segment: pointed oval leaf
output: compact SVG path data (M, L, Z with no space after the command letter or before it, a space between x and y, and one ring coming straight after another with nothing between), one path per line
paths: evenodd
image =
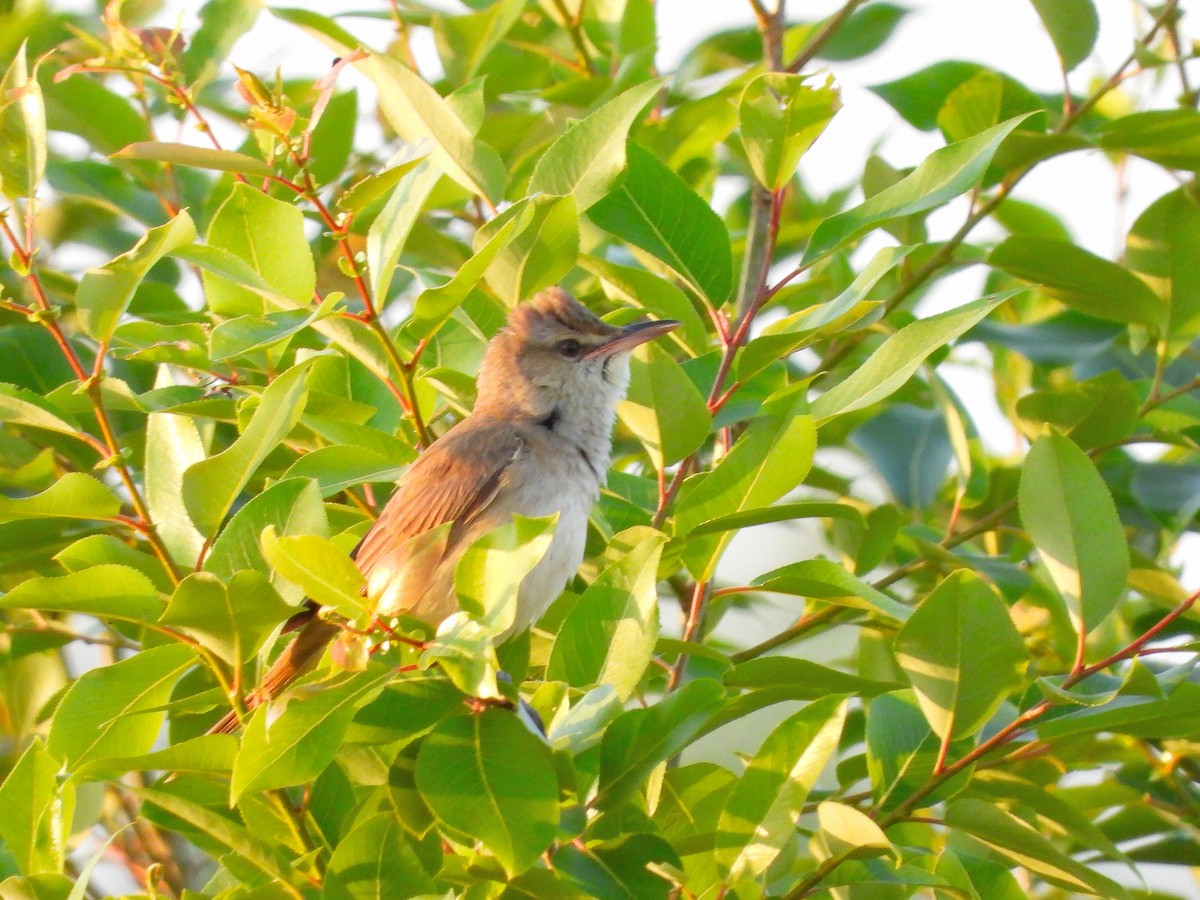
M298 784L312 780L332 761L357 709L375 697L394 676L389 669L376 670L351 674L335 684L313 684L299 687L286 700L282 712L275 703L262 704L254 712L246 729L233 767L230 799L233 804L249 793Z
M46 612L76 613L141 624L156 622L163 606L152 582L142 573L122 565L106 564L91 567L62 576L32 578L22 582L10 591L0 596L0 609L36 609Z
M602 228L657 258L669 267L694 290L715 304L723 303L733 291L733 268L729 237L719 215L674 172L652 154L631 141L627 148L628 172L623 183L588 210L588 217Z
M547 670L547 678L565 681L577 688L603 683L612 684L623 701L630 697L650 664L658 631L657 568L666 536L648 527L623 533L627 536L637 535L630 551L602 573L567 614L555 640Z
M699 679L687 683L649 708L629 710L617 718L607 729L601 743L600 774L595 806L601 810L617 808L639 789L655 768L678 753L696 737L724 701L725 691L719 683L710 679Z
M379 90L381 111L397 134L413 145L429 137L433 142L431 158L448 176L468 190L494 203L502 199L507 176L502 160L493 148L476 137L445 99L416 73L392 57L371 52L359 65Z
M901 387L933 352L960 336L1017 292L1009 291L987 296L973 303L911 323L889 337L865 362L854 370L845 380L817 398L812 405L813 416L820 423L846 413L869 406L889 396Z
M988 259L990 265L1030 282L1041 285L1050 296L1071 308L1092 316L1114 322L1161 326L1166 320L1166 304L1139 278L1123 266L1095 255L1074 244L1041 237L1013 235L993 250Z
M778 72L771 72L759 76L748 83L739 100L738 114L742 139L752 171L760 184L773 191L778 190L790 181L802 156L820 135L841 106L840 91L833 86L832 76L827 76L822 87L809 86L810 76Z
M45 491L25 498L13 498L0 495L0 522L32 518L68 518L101 520L113 518L120 512L121 503L109 488L92 476L76 472L70 472L63 475Z
M48 737L47 749L74 768L94 759L142 754L150 750L158 736L164 716L160 709L169 698L176 683L198 660L190 648L180 644L168 644L143 650L127 659L87 672L71 685L55 713Z
M270 178L276 173L267 163L242 153L170 142L145 141L130 144L113 154L113 158L147 160L211 170L234 172L262 178Z
M368 612L363 592L365 582L362 574L347 554L329 539L316 535L277 536L273 526L266 526L261 535L261 547L264 558L282 576L302 589L304 594L320 605L330 607L348 619L356 619Z
M824 220L814 232L803 257L804 264L814 262L885 222L938 207L979 184L1000 145L1029 115L1025 114L1008 120L979 134L939 149L924 160L914 171L899 182L864 201L857 207Z
M1084 631L1091 631L1113 612L1124 590L1130 566L1128 545L1112 496L1092 461L1074 442L1053 430L1033 443L1022 467L1018 498L1020 517L1059 592L1064 596Z
M574 195L578 209L582 212L604 197L615 187L626 164L626 144L630 129L637 122L641 112L660 90L666 79L659 78L638 85L625 91L570 127L554 141L539 160L529 183L529 193L541 192L553 195Z
M1099 22L1096 10L1091 0L1030 0L1052 40L1061 62L1064 74L1070 72L1089 56L1095 44L1099 31Z
M311 366L310 361L295 366L276 378L263 392L258 405L244 431L227 449L209 458L193 464L183 473L182 494L189 516L201 533L212 538L245 485L258 466L299 421L307 399L306 379Z
M1129 267L1141 274L1166 305L1166 331L1174 347L1184 347L1200 334L1200 256L1193 251L1200 245L1200 204L1190 191L1181 188L1164 195L1149 206L1136 220L1127 239L1126 257Z
M303 214L295 205L268 196L245 183L237 183L210 223L207 235L207 246L229 253L272 291L299 304L309 304L316 286L315 265L305 234ZM240 284L238 279L232 280L205 268L202 275L210 309L223 316L261 315L265 310L263 297Z
M361 900L368 897L392 897L396 900L421 895L436 895L436 884L424 868L407 834L393 813L381 813L363 821L347 834L336 847L329 861L322 888L322 900Z
M415 776L417 788L435 816L450 833L482 842L511 875L527 870L550 845L558 831L558 787L552 755L547 745L507 710L491 709L477 715L454 717L441 722L425 740L417 756Z
M721 816L717 835L716 858L722 872L734 880L761 875L776 858L786 843L793 838L804 801L837 748L845 720L847 704L842 696L830 696L812 703L777 726L767 737L730 793Z
M896 637L896 659L914 687L922 709L936 735L953 740L973 735L988 721L1008 696L1023 684L1029 656L1005 605L993 588L966 569L951 574L917 607Z
M167 254L180 247L195 242L197 235L194 223L185 209L164 225L150 229L133 248L101 267L89 269L80 280L75 299L83 329L91 336L104 343L109 340L120 319L127 310L137 288L153 266Z
M635 348L630 358L631 378L626 398L618 406L618 414L622 422L642 442L656 469L678 462L699 448L707 437L713 422L705 400L693 382L674 359L654 343L647 343Z

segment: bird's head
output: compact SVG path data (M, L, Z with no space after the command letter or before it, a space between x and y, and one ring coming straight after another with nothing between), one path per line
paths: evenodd
M511 310L506 328L493 339L487 350L478 381L479 399L477 407L497 411L519 412L539 419L584 404L610 413L624 395L629 379L628 353L639 344L669 332L680 324L672 320L644 321L618 328L603 321L565 290L552 287Z

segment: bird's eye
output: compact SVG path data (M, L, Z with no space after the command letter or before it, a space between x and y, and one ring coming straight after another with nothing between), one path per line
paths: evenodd
M572 359L577 358L580 354L583 348L579 341L572 339L565 339L557 343L556 350L565 358Z

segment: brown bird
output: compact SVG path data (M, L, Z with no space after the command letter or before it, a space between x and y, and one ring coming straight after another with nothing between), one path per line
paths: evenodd
M583 558L589 510L597 498L609 464L616 405L623 398L629 382L628 352L639 344L669 332L680 324L670 320L638 322L619 329L602 321L566 291L554 287L513 308L506 326L488 345L478 379L478 396L473 412L435 441L402 476L391 499L353 554L366 582L365 595L382 617L401 613L436 624L459 608L453 586L454 568L465 549L478 537L518 515L529 517L559 515L549 550L520 583L513 633L530 627L559 594ZM339 630L339 625L320 619L311 605L288 624L293 628L303 626L245 702L252 709L274 696L312 665ZM239 722L232 712L210 730L214 732L234 731Z

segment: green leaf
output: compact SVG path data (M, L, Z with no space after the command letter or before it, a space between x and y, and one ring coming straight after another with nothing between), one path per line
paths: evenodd
M920 130L931 130L937 127L937 117L952 92L965 82L984 72L989 72L1002 80L1003 92L1000 114L1001 120L1010 119L1023 113L1037 112L1041 114L1029 126L1036 131L1043 128L1046 101L1013 78L976 63L954 60L948 60L936 63L895 81L870 88L912 125Z
M159 536L174 560L186 567L194 567L204 546L204 538L189 518L182 494L182 477L187 468L205 458L204 444L196 421L189 416L163 412L152 412L147 417L145 447L145 497ZM166 387L172 383L168 367L161 365L155 383L156 387Z
M584 896L610 898L614 900L667 900L674 892L667 874L678 869L679 859L672 846L654 833L632 833L599 844L565 843L553 856L553 868L564 879L586 892ZM563 887L557 885L549 892L537 896L572 897Z
M38 393L16 385L0 384L0 420L14 425L35 428L64 434L78 438L82 432L78 426L69 421L68 414L58 409Z
M1032 391L1017 402L1016 412L1023 421L1030 424L1022 429L1032 440L1045 429L1043 423L1052 424L1082 448L1088 449L1117 443L1132 433L1138 422L1140 401L1136 390L1125 376L1113 369L1092 378L1060 387Z
M464 552L455 568L454 588L462 609L489 632L498 637L516 626L523 627L533 623L518 622L520 614L519 594L522 581L541 560L549 549L557 524L557 516L530 519L516 514L512 521L491 530L473 542Z
M70 833L74 792L67 784L60 788L58 777L63 765L47 750L41 738L34 738L0 785L0 806L5 812L0 818L0 838L22 872L29 874L58 872L63 867L66 851L66 840Z
M816 430L808 409L805 383L796 383L776 392L761 406L747 430L713 471L689 479L681 490L676 521L677 535L687 535L694 528L716 519L746 510L768 506L802 483L810 468L816 443ZM684 553L688 567L697 578L708 579L731 535L727 532L688 540Z
M965 569L949 575L917 608L896 636L895 652L899 664L915 688L918 701L934 732L941 738L958 739L975 734L990 719L1008 696L1023 684L1029 656L1005 605L992 587Z
M631 380L627 396L618 406L618 414L622 423L641 441L656 469L676 463L701 447L711 430L712 421L705 399L677 362L656 344L648 343L636 348L630 356Z
M200 88L216 78L221 63L228 59L234 43L254 25L263 6L262 0L209 0L200 7L200 26L189 39L181 61L182 70L190 90L198 94Z
M361 446L340 445L321 448L308 453L298 459L284 474L285 479L313 479L318 483L322 496L331 497L351 487L369 482L394 483L405 471L407 462L402 462L395 456L389 457Z
M866 727L867 764L875 800L880 810L890 810L902 803L915 791L923 787L933 776L939 755L940 741L930 728L914 692L907 690L882 694L872 699L868 707ZM956 794L964 788L973 771L969 767L943 783L925 799L930 803ZM973 741L969 739L949 745L948 759L959 758L973 748Z
M677 320L682 323L681 328L672 333L671 337L680 339L695 356L708 350L708 336L705 323L685 293L668 280L646 270L615 264L595 256L583 255L578 264L601 280L606 293L612 298L652 311L660 318Z
M272 585L289 602L300 603L304 593L276 574L264 558L260 545L260 536L266 527L273 527L279 535L328 534L328 526L319 487L310 479L288 479L272 485L238 510L216 540L203 567L228 582L239 570L252 569L272 577Z
M90 762L78 768L75 778L82 780L119 779L130 772L166 771L178 774L227 775L231 772L238 745L237 737L224 734L205 734L153 752L137 756L107 758Z
M70 472L63 475L46 490L38 494L23 498L12 498L0 495L0 522L34 518L65 518L103 520L114 518L120 511L122 505L110 489L92 476L76 472Z
M1020 517L1059 592L1064 596L1077 619L1077 626L1089 633L1114 610L1123 592L1130 565L1126 537L1109 490L1091 460L1071 440L1052 430L1034 442L1022 466L1019 494Z
M132 159L156 161L171 165L179 165L211 170L233 172L260 178L271 178L275 173L271 166L256 158L238 152L169 142L143 141L127 145L112 155L116 159Z
M192 573L179 584L161 618L160 623L190 636L235 668L258 652L274 628L295 612L295 608L282 600L261 572L241 571L234 576L228 586L214 575L207 572Z
M642 147L632 142L627 146L628 172L623 183L588 210L588 217L602 228L662 261L700 295L717 304L724 302L733 291L732 253L724 224L711 207L675 173Z
M1099 32L1099 21L1092 0L1030 0L1053 42L1061 62L1064 74L1071 71L1090 56Z
M841 565L830 560L814 559L789 564L756 577L751 584L766 592L776 592L808 597L818 601L877 613L892 621L903 622L912 614L910 608L853 576Z
M540 192L552 195L573 195L579 212L587 210L615 188L626 165L626 145L630 130L639 119L641 113L661 89L666 79L658 78L637 85L625 91L570 127L555 140L540 158L529 183L528 194Z
M365 582L363 576L347 553L327 538L317 535L299 535L278 537L273 526L268 525L261 533L261 547L264 559L282 576L303 590L304 594L320 605L330 607L346 618L355 619L367 613L367 604L363 594Z
M988 259L990 265L1030 282L1042 285L1048 295L1071 308L1092 316L1114 322L1161 326L1166 318L1166 305L1142 280L1122 266L1094 255L1073 244L1040 237L1013 235L993 250Z
M479 623L461 609L445 618L439 625L434 639L428 642L419 659L419 666L425 670L437 665L463 694L481 699L504 699L498 683L499 665L494 645L494 636L489 628Z
M759 76L748 83L739 100L738 113L742 139L752 171L760 184L775 192L791 180L802 156L820 135L841 106L840 91L833 86L832 76L826 76L824 85L815 88L806 84L811 76L776 72L771 72Z
M883 831L868 815L853 807L834 801L822 801L817 808L819 830L816 836L827 855L850 859L865 859L894 852L892 845Z
M55 712L47 742L49 752L64 760L69 768L76 768L92 760L115 756L129 756L149 752L158 736L164 716L161 708L168 700L175 685L187 670L198 662L191 648L178 644L168 644L143 650L127 659L87 672L71 685Z
M741 511L713 519L691 530L689 534L693 536L745 528L756 525L810 518L829 518L846 519L865 526L865 521L861 511L846 502L804 501L775 506Z
M1193 250L1200 241L1200 205L1187 189L1177 189L1156 200L1136 220L1127 239L1126 258L1129 267L1143 276L1153 290L1167 304L1166 330L1173 347L1183 348L1200 334L1200 262Z
M877 304L868 302L867 297L878 282L893 269L904 261L914 248L908 247L888 247L880 249L848 287L831 300L801 310L764 326L761 335L753 339L739 352L735 365L739 380L746 381L783 356L794 352L828 333L845 329L865 318Z
M476 232L475 249L482 252L496 233L515 218L519 222L506 243L500 246L485 275L488 284L509 307L556 283L574 266L579 253L579 221L574 198L570 196L557 197L543 195L519 201Z
M176 248L194 242L197 236L194 223L186 211L182 211L163 226L151 229L133 248L101 267L89 269L80 280L75 299L83 329L92 337L103 343L109 341L118 322L128 308L137 287L156 263Z
M440 723L421 745L416 764L416 787L447 833L482 842L511 876L532 866L555 838L558 826L558 785L550 749L508 710L489 709L480 714L450 718Z
M710 679L698 679L687 683L649 708L627 710L608 727L601 742L599 784L594 806L602 810L614 809L639 790L654 770L692 742L725 699L725 691L719 683Z
M622 533L630 550L597 578L568 613L557 635L547 668L547 679L564 681L576 687L587 687L603 683L613 685L622 701L632 695L651 660L658 631L657 571L665 536L649 527Z
M183 473L182 496L189 515L199 531L210 538L214 536L231 507L258 466L299 421L307 399L306 380L312 361L296 365L276 378L263 392L258 405L244 431L227 449L209 458L193 464Z
M1200 170L1200 135L1196 132L1200 124L1200 112L1192 108L1184 108L1136 112L1113 120L1105 124L1098 136L1098 146L1111 151L1124 151L1149 160L1165 167L1195 172Z
M475 288L499 253L508 245L515 231L528 224L523 215L508 218L495 229L489 228L487 240L470 259L463 263L449 280L443 284L423 291L414 302L412 312L403 326L405 334L415 342L432 337L439 331Z
M437 893L436 885L424 868L404 829L392 813L382 813L365 819L346 835L336 847L326 870L322 893L323 900L359 900L388 897L398 900L419 895L433 895Z
M270 197L245 183L237 183L212 219L206 238L209 247L225 251L248 268L272 291L301 305L311 302L316 283L314 263L304 231L303 215L297 206ZM235 281L206 269L202 274L210 309L219 316L260 315L265 311L263 298Z
M371 294L381 305L387 300L395 269L408 238L419 217L428 198L441 176L435 164L426 158L423 144L415 148L405 148L404 161L418 160L418 164L398 182L382 209L372 222L367 237L367 267L371 282Z
M181 821L220 849L226 849L258 871L285 884L290 884L288 868L282 860L283 850L280 846L258 836L250 829L231 819L228 814L212 810L190 799L161 790L131 788L144 800Z
M108 564L96 566L63 576L31 578L22 582L0 597L0 609L37 609L43 612L76 613L141 624L156 622L162 606L152 582L143 574L125 566Z
M335 205L343 212L358 213L393 189L401 179L414 169L426 156L417 156L391 166L381 172L369 175L356 182L338 197Z
M219 323L211 330L209 358L214 361L223 361L262 350L276 348L320 319L334 314L335 308L343 298L341 294L335 292L327 295L320 306L308 309L277 310L260 316L238 316Z
M949 804L945 817L946 825L969 835L992 850L1016 864L1024 866L1049 882L1068 890L1116 900L1130 897L1125 888L1067 855L1017 817L983 800L961 799Z
M938 112L937 119L938 126L949 141L961 140L980 133L998 124L1000 120L1004 86L1001 77L989 70L984 70L965 81L952 91Z
M45 108L41 90L36 78L31 76L27 63L27 43L23 41L0 82L0 191L10 199L33 198L45 174L47 157Z
M732 880L757 877L763 874L794 835L804 801L837 748L845 720L847 704L842 696L830 696L810 704L778 725L766 738L731 791L721 815L716 840L716 860L722 871Z
M468 190L496 204L502 199L507 176L502 159L491 146L477 139L447 102L422 78L395 58L372 52L367 59L357 64L379 90L381 112L396 133L409 143L416 144L426 139L432 139L431 160L449 177Z
M886 222L939 207L955 197L978 186L1002 141L1028 118L1027 114L1012 118L977 135L936 150L910 174L897 183L867 199L856 207L826 219L815 229L801 261L808 264L826 256Z
M1014 295L1016 290L990 295L952 310L913 322L891 336L843 381L816 399L811 407L813 416L819 424L852 411L864 408L885 399L905 384L932 353L961 335Z
M249 794L311 781L332 762L357 709L375 697L395 675L390 669L384 668L349 675L334 683L309 683L294 689L285 701L281 712L277 703L264 704L255 710L246 727L232 772L230 803L235 804Z
M525 6L523 0L500 0L473 14L465 15L447 15L437 14L432 17L432 25L441 58L451 81L460 84L470 81L519 19Z

